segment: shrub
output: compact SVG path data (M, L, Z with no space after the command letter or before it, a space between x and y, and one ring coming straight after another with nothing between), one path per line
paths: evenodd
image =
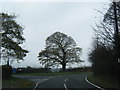
M11 66L3 65L2 68L2 79L6 79L10 77L11 77L12 73L12 67Z

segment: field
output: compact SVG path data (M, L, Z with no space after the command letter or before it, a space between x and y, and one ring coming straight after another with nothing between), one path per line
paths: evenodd
M2 81L2 88L33 88L35 85L36 84L31 81L27 80L14 77L11 77L11 78L3 80Z

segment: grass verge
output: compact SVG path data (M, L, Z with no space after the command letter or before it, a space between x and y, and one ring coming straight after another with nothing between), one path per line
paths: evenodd
M85 72L60 72L56 73L57 72L53 73L19 73L14 75L39 75L37 76L41 75L45 76L50 75L62 75L75 74L80 74Z
M31 81L19 78L15 77L12 77L8 79L3 80L5 79L2 80L2 88L33 88L35 85L35 83Z
M93 83L103 88L117 88L118 89L119 88L120 90L120 86L117 80L112 78L107 79L109 78L108 77L100 76L96 76L90 75L92 76L88 76L88 80Z

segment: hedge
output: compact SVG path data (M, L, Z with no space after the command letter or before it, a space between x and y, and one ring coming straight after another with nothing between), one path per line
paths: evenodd
M3 65L2 66L2 79L6 79L10 77L11 77L12 73L12 67L11 66Z

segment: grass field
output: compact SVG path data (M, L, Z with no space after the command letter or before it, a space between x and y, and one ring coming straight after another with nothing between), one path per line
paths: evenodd
M35 85L36 84L31 81L22 79L15 77L11 77L11 78L3 80L2 81L2 88L33 88Z
M88 80L93 83L103 88L119 88L120 90L120 84L117 82L119 81L113 78L105 77L102 76L100 77L101 76L97 77L92 75L88 77Z
M83 72L57 72L53 73L19 73L15 75L39 75L37 76L42 75L44 76L45 75L63 75L72 74L76 74L85 73Z

